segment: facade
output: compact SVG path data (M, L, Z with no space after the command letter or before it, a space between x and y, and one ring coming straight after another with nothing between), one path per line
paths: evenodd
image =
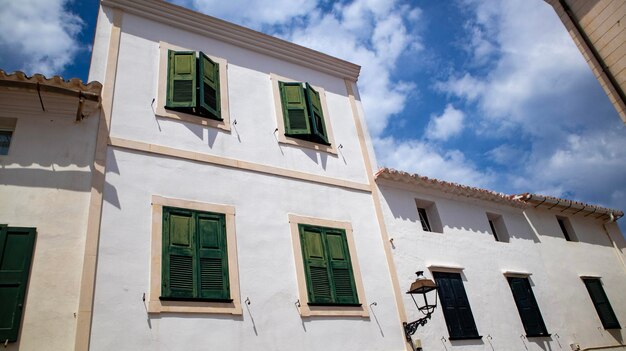
M0 70L0 319L0 341L7 350L38 350L47 349L68 350L73 349L82 269L85 251L85 239L93 176L95 141L99 123L100 84L96 82L84 84L78 80L64 81L58 76L48 79L40 75L29 77L20 72L8 74Z
M99 233L99 241L92 315L80 320L76 350L241 349L252 347L259 349L344 350L348 349L397 350L405 348L394 291L377 214L379 203L374 200L373 155L356 86L359 66L164 2L105 0L99 13L90 78L103 81L103 112L110 126Z
M576 44L622 119L626 124L626 97L625 93L626 87L626 32L623 27L626 19L626 4L619 0L546 0L554 9Z
M393 256L400 286L408 286L415 278L414 271L422 270L439 284L439 306L430 321L416 332L416 336L425 350L482 350L486 349L509 350L571 349L578 350L613 348L623 343L625 331L622 327L626 316L626 267L624 263L626 243L615 221L623 212L559 199L527 194L511 196L382 168L375 177L380 189L384 215L393 249ZM420 315L407 295L404 300L409 320L418 319ZM587 287L592 286L592 298ZM600 306L601 312L597 312L594 306Z

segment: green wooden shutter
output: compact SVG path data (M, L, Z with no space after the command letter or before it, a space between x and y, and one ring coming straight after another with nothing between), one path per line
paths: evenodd
M529 282L527 278L507 277L508 281L525 330L527 336L548 336L548 333Z
M180 209L163 207L163 246L162 269L162 297L169 298L191 298L197 296L196 289L197 283L195 241L195 223L192 211Z
M306 83L306 91L308 107L308 111L311 117L313 134L316 136L316 141L319 142L330 145L328 144L328 140L326 128L324 120L323 112L319 93L310 86L309 83Z
M620 325L603 288L600 279L583 279L584 282L598 314L605 329L621 329Z
M312 130L307 109L305 93L302 83L280 82L279 84L285 127L285 133L288 135L310 135Z
M200 109L203 113L214 119L222 120L221 115L220 93L219 64L213 61L208 57L204 53L200 52L200 56L198 61L199 83L199 93L198 98Z
M432 272L438 286L438 292L450 338L451 339L478 338L479 336L460 274L456 273Z
M166 107L173 108L196 108L196 54L192 51L170 51L168 53L168 75L167 96Z
M335 302L342 304L357 304L358 300L351 262L345 232L341 230L327 229L325 231L326 246L328 251L328 261L330 265L330 269L332 285L334 289Z
M0 226L0 342L7 340L11 342L17 341L21 319L23 312L23 307L32 258L36 232L35 228L18 228L14 227Z
M315 227L300 225L299 227L302 250L307 281L308 294L310 303L333 303L331 280L330 277L329 266L327 262L325 246L322 229Z
M201 298L220 299L230 299L228 269L227 246L226 237L225 216L221 214L198 212L197 217L198 257L199 255L198 279L200 283L199 289Z

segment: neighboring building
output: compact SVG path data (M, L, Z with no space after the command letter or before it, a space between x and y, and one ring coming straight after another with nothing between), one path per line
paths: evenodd
M174 350L238 350L252 348L263 350L399 350L405 347L392 281L377 214L378 203L373 196L373 155L355 83L360 67L297 45L161 1L104 0L99 13L90 78L102 81L106 94L102 109L111 126L107 154L92 321L87 315L78 321L82 333L77 340L77 350Z
M0 343L5 350L69 350L73 348L82 269L86 250L85 243L89 206L91 197L96 139L99 124L100 84L95 81L85 85L78 79L66 81L57 76L48 79L41 75L27 76L20 72L8 74L0 69Z
M544 0L553 7L584 57L622 119L626 123L626 9L626 2L622 0Z
M425 350L482 350L486 349L509 350L569 349L572 344L582 349L620 345L626 335L621 327L626 321L626 267L624 263L626 243L614 220L622 216L623 212L559 199L528 194L511 196L388 169L381 169L375 176L380 189L384 215L390 238L400 286L408 286L415 278L414 271L423 270L439 284L439 306L427 325L418 329L415 335ZM404 302L409 321L421 317L410 298L406 295Z

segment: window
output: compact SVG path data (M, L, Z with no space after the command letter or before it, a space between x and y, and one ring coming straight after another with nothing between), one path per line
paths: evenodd
M9 148L13 132L10 130L4 130L0 129L0 155L8 155Z
M5 341L13 342L17 341L20 326L30 269L33 254L36 232L35 228L31 228L9 227L5 225L0 225L0 340Z
M237 255L235 229L235 210L234 206L209 204L186 200L167 198L154 195L152 199L152 239L150 291L148 295L148 313L157 313L177 312L181 313L203 313L242 314L239 288Z
M330 145L328 140L321 103L320 94L307 83L293 82L284 82L280 81L279 85L286 136L297 138L326 145Z
M526 337L544 337L549 336L540 311L530 285L529 279L526 277L507 277L516 305L526 333Z
M163 245L162 282L161 299L202 299L231 302L229 288L226 231L224 214L195 211L177 208L163 207Z
M195 51L176 51L168 50L168 75L166 108L193 114L217 120L222 120L221 113L220 94L219 65L202 52L197 55Z
M438 213L437 208L434 202L426 200L419 199L415 199L417 210L418 218L423 231L428 232L435 232L442 233L443 231L442 225Z
M601 280L597 278L582 278L588 291L595 308L604 328L607 329L619 329L621 328L619 323L608 299L602 286Z
M487 217L491 232L495 240L501 242L509 242L509 235L502 216L497 214L487 213Z
M228 91L228 64L225 59L208 54L207 51L195 50L180 47L161 41L159 45L160 52L158 78L157 95L154 112L156 116L220 129L227 132L231 131L229 114Z
M325 91L322 87L270 73L271 84L274 100L276 123L275 137L280 144L293 145L337 155L338 151L335 145L331 122L329 118L328 106Z
M564 217L557 216L556 218L562 233L566 241L576 241L576 237L574 236L574 232L570 222L568 218Z
M289 219L297 277L299 298L298 310L302 316L342 316L365 317L369 316L359 267L351 224L347 222L321 219L290 214Z
M478 333L467 296L465 291L460 273L438 272L433 272L433 276L438 286L438 292L449 335L449 340L470 339L478 339L482 337Z
M359 305L345 232L341 229L320 227L300 224L299 228L305 272L307 280L308 304L324 305L335 304Z

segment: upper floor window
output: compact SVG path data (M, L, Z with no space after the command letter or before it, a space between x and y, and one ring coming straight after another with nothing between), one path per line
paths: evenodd
M168 50L168 68L166 108L217 120L222 120L221 114L220 93L219 64L215 62L202 52L197 53L194 51L176 51Z
M567 241L576 241L576 239L571 223L568 218L564 217L557 216L556 218L561 231L564 237Z
M12 138L13 132L12 130L4 130L0 129L0 155L8 155L10 144Z
M491 232L495 240L501 242L509 242L509 237L508 232L502 216L497 214L487 213L487 217Z
M293 82L284 82L280 81L279 85L285 129L285 135L295 138L306 140L327 145L330 145L327 134L321 102L320 95L309 83Z
M438 213L437 208L435 203L431 201L419 199L415 199L417 210L418 218L423 231L428 232L435 232L442 233L443 230L440 218Z

